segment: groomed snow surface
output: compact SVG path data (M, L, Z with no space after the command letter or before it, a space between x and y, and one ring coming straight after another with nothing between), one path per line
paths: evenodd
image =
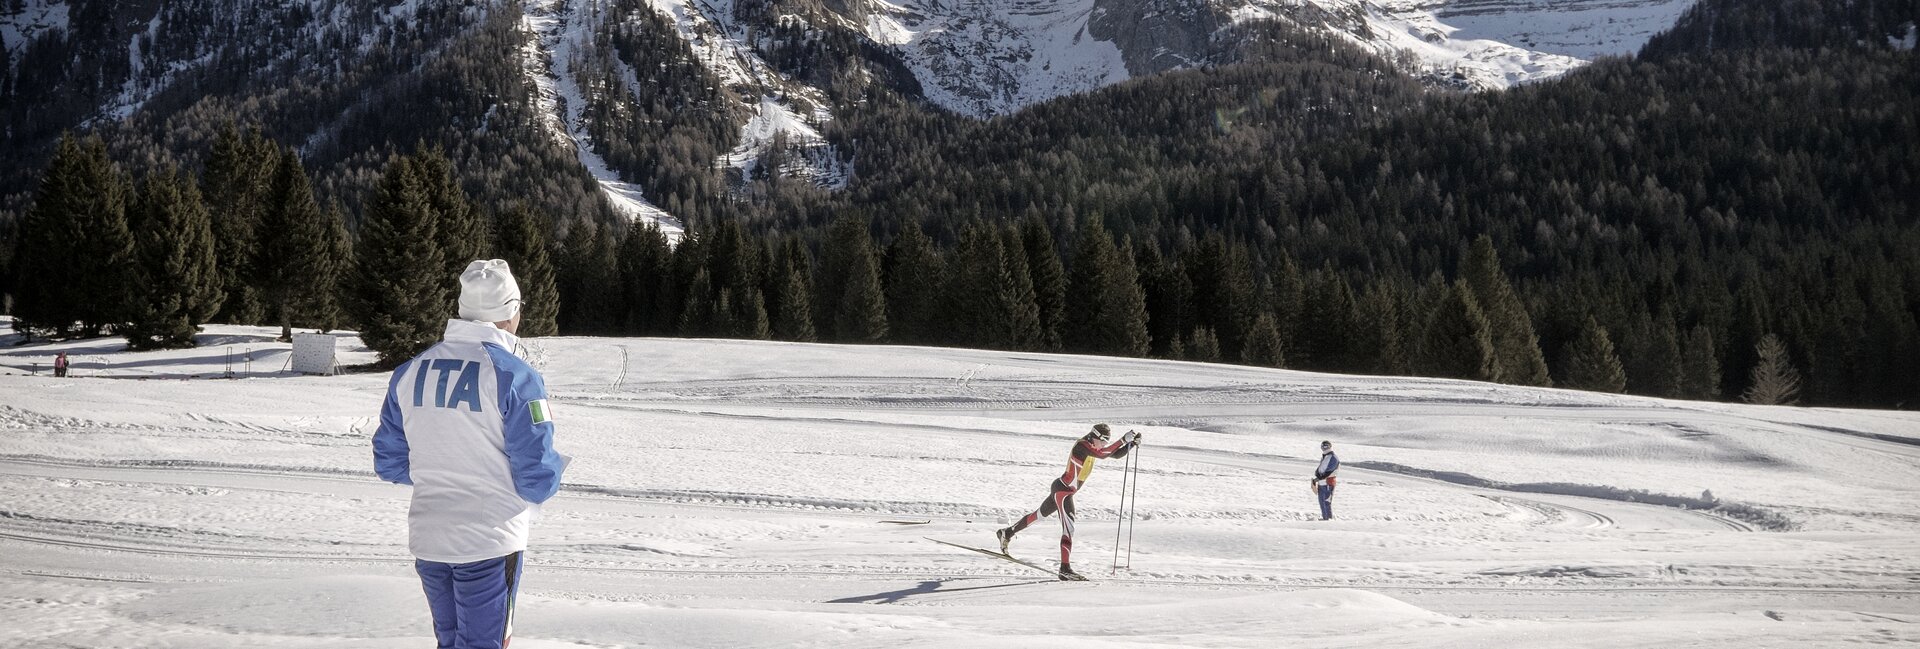
M1819 647L1920 642L1920 414L1692 403L1440 380L1369 378L1174 362L926 348L666 339L546 338L525 341L524 354L548 376L562 451L576 457L562 491L535 526L513 647L1659 647ZM270 328L210 327L199 349L131 354L115 339L18 345L18 336L0 337L0 557L0 645L31 647L430 647L427 611L404 546L408 489L374 478L369 447L386 375L292 376ZM923 535L987 547L994 529L1040 503L1076 436L1097 420L1144 432L1130 569L1112 570L1123 461L1102 461L1079 496L1075 566L1095 581L1065 584L1029 568L928 542ZM1333 521L1319 521L1306 483L1322 439L1333 441L1345 463ZM1712 496L1763 515L1494 488L1555 483L1562 494ZM1058 524L1048 518L1015 539L1013 554L1050 565L1057 556ZM47 369L56 351L72 353L74 377L53 379ZM347 335L343 363L371 358Z

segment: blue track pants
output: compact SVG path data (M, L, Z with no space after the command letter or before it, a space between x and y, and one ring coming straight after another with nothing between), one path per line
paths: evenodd
M507 556L470 563L453 564L416 560L416 565L430 607L438 649L505 649L511 637L513 612L524 552L516 552Z

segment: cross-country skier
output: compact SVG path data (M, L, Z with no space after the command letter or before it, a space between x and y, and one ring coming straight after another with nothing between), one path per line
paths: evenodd
M553 427L542 376L515 354L521 295L505 260L473 261L460 276L459 317L449 322L442 341L394 370L373 443L376 471L384 480L413 486L409 519L410 545L429 605L439 649L503 648L511 638L513 610L530 526L542 503L556 494L568 459L553 450Z
M1053 482L1050 494L1037 510L1028 514L1013 525L996 531L1002 554L1006 553L1013 536L1040 518L1057 513L1062 526L1060 571L1062 580L1085 580L1070 566L1074 511L1073 496L1089 476L1096 458L1124 458L1129 450L1138 445L1142 436L1129 430L1119 441L1108 444L1110 430L1107 424L1100 423L1078 441L1072 449L1068 466L1063 476Z
M1332 449L1331 441L1323 441L1321 444L1322 456L1312 481L1317 496L1322 515L1322 520L1328 520L1332 518L1331 500L1337 481L1335 475L1339 467L1339 461Z

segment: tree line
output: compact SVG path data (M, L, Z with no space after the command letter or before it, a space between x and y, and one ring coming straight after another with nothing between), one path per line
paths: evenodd
M556 299L545 231L549 221L520 206L495 219L471 205L443 152L421 145L415 153L390 159L362 216L357 239L348 232L345 208L335 201L323 210L299 156L253 129L229 124L212 146L200 177L171 165L148 172L136 183L109 155L100 137L61 137L31 205L20 220L9 270L17 287L12 305L14 328L30 338L120 335L135 349L191 347L201 325L212 322L279 326L285 341L296 327L330 330L353 326L389 365L412 356L437 341L444 320L454 315L458 270L471 260L497 254L509 260L529 294L523 330L530 335L552 334Z

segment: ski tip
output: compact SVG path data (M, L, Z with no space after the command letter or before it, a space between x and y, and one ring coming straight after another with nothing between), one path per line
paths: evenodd
M932 520L928 519L929 520L882 520L878 522L885 524L906 525L921 525L930 524Z

